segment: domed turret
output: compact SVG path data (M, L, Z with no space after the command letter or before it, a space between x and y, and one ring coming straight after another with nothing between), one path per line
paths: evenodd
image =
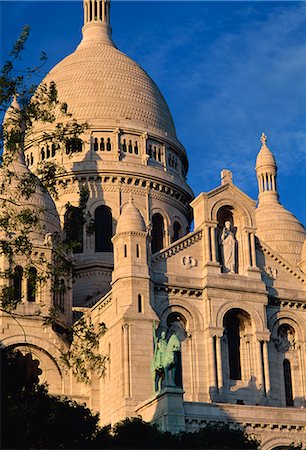
M0 177L1 183L8 183L2 196L4 205L6 200L14 200L10 204L10 208L18 213L22 209L29 208L38 213L40 223L32 233L32 239L42 241L44 241L46 233L60 232L61 228L59 218L55 204L47 190L41 184L38 178L33 175L26 165L23 150L19 144L14 153L10 156L9 151L5 146L3 157L4 161L9 157L6 163L9 170L15 176L4 179L5 175L5 169L1 166ZM8 127L18 127L18 114L21 110L16 97L14 97L11 105L6 113L4 121ZM35 192L29 195L28 199L21 193L20 184L23 180L27 180L31 177L35 186Z
M277 175L277 165L273 154L266 144L267 139L263 132L261 138L262 146L256 160L256 173L259 187L258 206L256 214L257 235L274 250L291 264L295 265L299 264L302 247L306 236L306 232L303 226L294 215L280 204L276 181Z
M116 233L117 234L134 231L135 232L146 232L146 227L142 215L133 203L131 197L128 204L124 206L123 210L120 216L117 224Z

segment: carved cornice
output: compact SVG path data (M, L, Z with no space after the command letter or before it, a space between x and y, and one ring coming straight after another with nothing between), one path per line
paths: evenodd
M177 286L165 285L155 285L153 289L157 292L164 292L171 295L178 295L199 298L202 294L202 289L198 289L194 288Z
M192 198L187 192L172 184L165 182L153 180L142 175L124 175L118 174L100 175L96 173L95 175L87 174L89 175L84 174L69 176L63 180L64 179L58 180L59 189L64 193L73 193L80 184L87 184L92 190L97 189L115 191L119 189L123 192L129 192L136 187L135 194L143 193L143 189L151 188L151 195L155 196L157 192L165 195L159 199L163 200L173 198L174 200L174 205L177 206L175 200L180 203L186 208L189 209L189 204ZM64 183L68 186L65 188L60 186ZM75 184L75 188L71 186ZM97 186L93 186L94 183Z
M280 256L270 247L263 242L258 240L256 245L263 253L268 255L269 256L275 261L284 269L291 274L301 282L306 285L306 276L298 269L292 266Z
M306 310L306 298L304 302L290 299L281 299L273 297L269 297L269 302L267 303L271 306L274 306L283 308L288 309L302 310Z
M194 232L193 232L177 241L170 246L156 254L152 256L152 262L158 262L164 259L166 259L172 256L189 247L195 243L202 239L202 230L198 230Z

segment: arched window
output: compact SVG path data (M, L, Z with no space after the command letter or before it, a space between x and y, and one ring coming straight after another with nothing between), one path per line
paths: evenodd
M180 239L182 232L182 228L179 222L175 221L173 225L173 236L172 240L173 242L179 239Z
M50 148L50 147L48 144L46 147L46 159L49 159L51 155Z
M127 246L128 245L124 244L124 256L126 259L127 255Z
M41 159L42 161L45 160L45 151L43 147L41 150Z
M20 266L16 266L15 271L14 269L13 284L13 300L17 301L21 301L22 299L22 284L23 272L23 268Z
M139 258L140 256L140 249L139 244L136 244L136 257Z
M70 138L66 143L66 153L67 155L73 153L82 151L82 140L78 138Z
M51 156L54 157L56 153L56 148L55 144L52 144L51 149Z
M32 267L31 267L28 272L27 285L27 298L28 302L35 302L36 300L37 280L37 272L36 268Z
M104 205L103 205L96 208L94 217L95 223L95 252L113 252L113 246L111 241L113 233L112 214L110 208Z
M98 139L96 138L94 138L94 142L93 147L94 151L98 151Z
M126 139L123 139L122 149L124 153L125 152L126 154L127 150Z
M65 218L65 224L64 228L66 235L66 241L73 244L73 253L83 253L83 213L79 208L75 207L70 207L66 213Z
M100 143L100 151L104 151L105 149L105 147L104 138L101 138Z
M293 395L292 387L292 383L291 368L289 360L285 359L283 362L283 366L284 380L285 390L286 406L290 406L290 407L294 406Z
M130 139L129 142L128 149L129 153L132 153L133 151L132 143Z
M240 342L240 319L238 315L238 310L233 309L229 311L226 315L224 321L224 325L227 338L228 347L229 367L229 373L230 379L235 380L241 380L241 365Z
M111 145L110 138L107 138L106 149L107 151L111 151Z
M134 152L137 156L138 154L138 144L136 140L135 143L134 148Z
M138 313L142 313L143 311L143 306L142 297L139 293L138 296Z
M162 215L158 213L157 213L153 215L152 220L152 253L156 253L164 247L164 219Z

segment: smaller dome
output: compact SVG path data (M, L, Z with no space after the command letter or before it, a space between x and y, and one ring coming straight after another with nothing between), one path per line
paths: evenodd
M19 103L18 103L16 95L14 95L12 102L8 109L7 109L3 119L3 123L4 125L7 121L9 123L10 121L18 119L18 115L21 109Z
M134 231L135 232L146 232L146 228L143 217L139 211L134 204L130 201L127 205L125 205L121 214L118 221L117 225L116 234Z
M3 199L14 199L15 203L14 209L18 212L22 208L27 208L32 209L37 212L39 219L39 227L31 232L32 239L36 241L44 241L46 233L61 232L60 219L55 204L49 193L42 185L37 177L29 171L25 163L23 152L17 152L9 163L9 168L16 176L11 181L7 195L3 193ZM34 193L30 195L28 200L20 193L19 186L19 182L25 177L30 175L36 178L35 183L36 188ZM0 183L3 182L3 168L0 168Z
M300 266L303 272L306 274L306 237L302 248L301 255L301 259Z
M257 156L256 161L256 171L264 167L271 166L277 170L277 167L275 159L273 154L266 144L267 140L267 138L263 132L261 138L262 146Z
M256 216L257 236L261 239L279 254L284 257L287 261L295 266L300 262L302 249L306 236L306 232L303 226L294 215L279 203L275 202L274 203L259 205L256 211Z

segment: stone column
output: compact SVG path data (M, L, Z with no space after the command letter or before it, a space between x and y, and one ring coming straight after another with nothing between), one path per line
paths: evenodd
M261 389L265 390L265 382L264 369L263 362L262 345L262 341L258 339L256 340L257 346L257 362L258 360L257 368L258 368L257 372L258 380L258 384L263 388Z
M120 139L121 130L118 128L113 131L114 137L114 151L116 155L116 160L118 160L119 161L121 156Z
M211 247L211 258L212 262L216 262L217 261L216 254L216 227L215 225L210 227L210 231Z
M131 365L130 350L131 352L130 345L130 324L124 324L122 328L123 332L123 350L124 372L124 397L126 398L130 398L131 396Z
M206 240L204 237L205 241L205 247L206 259L207 261L211 261L210 241L210 228L207 224L205 227L205 234Z
M217 335L216 338L216 351L217 371L217 379L218 389L220 390L223 386L223 376L222 357L221 338L221 336Z
M252 267L256 267L256 256L255 239L255 232L251 232L250 235L251 247L251 251Z
M147 133L143 133L141 137L141 141L140 152L142 159L143 162L146 166L148 163L149 156L146 153L147 148L147 144L148 134Z
M268 355L268 343L267 341L263 341L263 351L264 369L265 385L266 389L266 393L268 394L271 388L270 379L269 360Z
M212 387L217 389L218 387L217 367L216 365L217 357L216 355L215 338L216 340L215 336L211 336L209 339L210 346L211 360L212 361L211 366L212 370L211 371L211 385Z

